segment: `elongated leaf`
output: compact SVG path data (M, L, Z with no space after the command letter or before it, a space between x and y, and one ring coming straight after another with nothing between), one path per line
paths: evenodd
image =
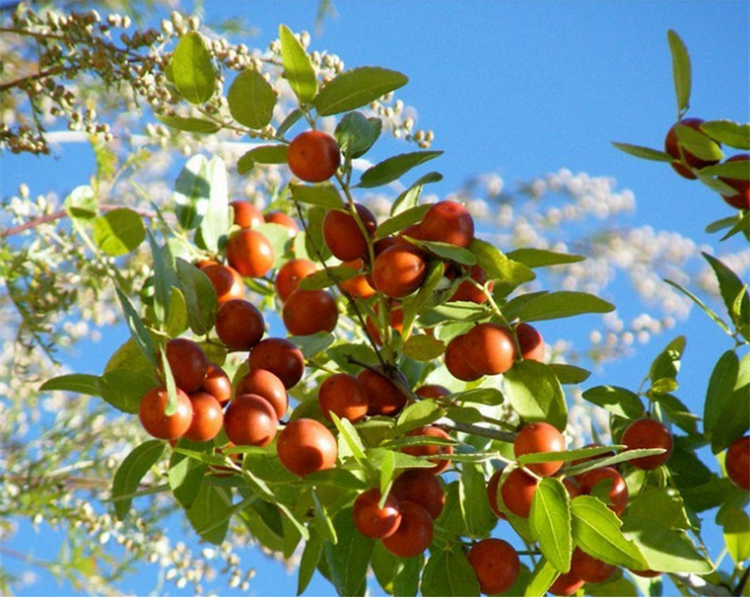
M678 284L672 281L665 279L665 282L669 284L680 291L692 300L725 332L731 336L732 332L730 328L716 312L709 307L699 298L691 292Z
M541 558L536 565L530 581L527 586L525 591L524 596L529 597L540 597L545 596L549 587L553 584L559 573L555 567L544 558Z
M92 223L94 243L105 253L112 256L118 256L126 254L136 249L145 239L146 231L141 217L133 210L126 208L117 208L93 219Z
M524 264L530 268L534 268L543 267L580 262L586 259L584 256L563 253L540 249L528 248L517 249L506 254L508 258Z
M425 213L432 207L428 204L418 206L402 211L397 215L384 221L378 227L376 233L376 238L382 238L401 231L408 226L420 222Z
M343 116L336 127L335 136L343 154L349 159L356 159L365 154L374 144L380 136L382 129L382 121L378 118L365 116L358 112L352 112Z
M319 184L312 186L302 185L291 183L290 188L294 200L301 203L313 205L331 209L341 209L345 206L340 195L333 185L329 184Z
M513 367L504 374L504 382L505 394L515 411L527 422L545 421L561 430L565 428L567 421L567 408L563 391L558 380L550 368L545 364L531 360L524 360L515 363Z
M184 228L190 230L198 227L208 209L210 194L210 183L207 170L209 161L201 154L197 154L189 159L178 176L174 187L173 200L175 204L175 211L180 225Z
M675 126L675 131L680 146L684 152L687 152L701 159L708 161L716 161L722 159L724 155L719 145L709 137L700 131L686 125L679 124Z
M257 164L285 164L287 161L287 145L280 144L276 145L265 145L256 147L243 154L238 161L237 168L240 175L245 175Z
M327 541L333 544L338 543L337 532L332 521L328 514L327 510L318 497L314 489L313 488L312 493L314 512L314 520L316 528Z
M362 176L357 186L363 188L372 188L384 185L394 181L398 179L412 169L420 165L441 155L443 151L419 151L399 155L388 158L365 171Z
M727 161L701 168L699 174L702 176L719 176L731 179L742 180L748 180L750 177L750 164L746 161L735 161L731 162ZM732 195L736 193L736 191Z
M417 206L421 197L423 186L427 184L442 181L443 175L437 172L431 172L422 176L407 189L400 194L393 203L390 212L391 216L395 216L402 212Z
M310 538L306 543L301 558L298 572L297 593L298 596L304 593L317 569L321 557L323 553L324 543L322 537L318 534L311 534Z
M59 391L66 391L89 395L90 396L101 396L100 379L98 376L85 374L69 374L58 376L50 379L44 382L39 389L40 392Z
M159 384L153 369L143 370L135 370L131 368L115 368L106 370L100 381L101 397L115 408L126 413L138 413L140 402L144 395Z
M735 439L743 435L750 427L750 354L746 354L740 361L736 380L732 391L728 399L722 400L718 406L715 423L711 433L711 447L714 454L726 448Z
M434 551L431 555L426 564L422 575L421 592L423 596L479 596L479 585L473 569L464 555L453 551Z
M733 392L737 381L739 370L739 358L733 350L727 350L718 360L714 368L709 381L704 407L703 417L704 423L704 430L709 439L717 431L717 423L723 419L722 414L727 410L734 412L736 407L732 402Z
M214 253L218 253L229 228L230 223L229 216L228 181L228 175L226 165L220 157L214 156L206 166L205 171L209 185L208 203L203 217L199 225L200 238L205 248Z
M714 271L719 284L719 289L728 312L736 327L747 326L747 322L750 322L750 298L747 297L746 286L738 276L727 266L720 260L706 253L702 254ZM739 310L735 307L739 297Z
M111 496L114 503L115 513L118 519L124 519L128 514L132 501L131 495L136 492L143 478L157 461L161 458L165 446L163 442L158 440L150 440L136 447L123 461L114 476Z
M203 540L219 546L224 540L228 531L229 521L232 511L232 502L223 488L203 483L190 508L186 510L186 515L195 531Z
M331 576L331 580L340 596L363 596L366 586L366 576L371 553L375 542L359 533L354 525L352 516L351 509L344 509L335 516L333 524L338 536L338 544L326 542L324 547Z
M176 261L177 276L182 293L186 300L188 311L188 319L191 330L198 335L204 335L213 328L218 310L218 302L215 289L207 275L198 268L178 257Z
M420 362L429 362L443 354L445 350L445 342L426 334L421 334L412 336L404 343L403 351L405 356Z
M207 466L204 462L191 458L178 451L173 451L170 460L167 478L170 488L178 502L186 509L190 508L198 495L202 484ZM213 443L198 443L182 438L177 446L181 448L213 454L214 450Z
M451 394L449 398L452 402L467 402L478 403L488 405L499 405L503 403L504 399L503 395L497 388L477 388L462 392Z
M201 104L210 100L213 95L215 87L215 73L213 64L202 35L192 31L183 35L177 45L170 61L170 65L174 84L182 97L192 104Z
M154 282L154 300L153 307L158 323L165 323L169 315L170 296L174 274L170 276L169 270L172 263L167 263L161 250L158 246L151 232L149 230L147 235L151 251L154 274L153 278Z
M168 126L181 131L204 134L210 134L219 131L221 127L219 123L203 119L192 117L184 117L169 115L158 115L157 113L156 117L159 121Z
M506 317L518 318L525 322L529 322L565 318L584 314L605 313L613 311L616 307L608 302L588 293L573 291L559 291L536 295L532 300L516 303L516 299L509 302L504 310Z
M574 365L558 363L550 363L548 365L556 375L561 384L579 384L587 380L591 374L588 370Z
M597 386L583 392L583 398L592 403L601 407L614 414L627 419L637 419L643 416L645 409L643 404L638 395L627 389L616 386Z
M471 251L462 247L447 243L434 241L424 241L412 239L406 236L404 237L419 247L427 250L431 253L445 260L449 260L460 264L470 266L475 264L477 260L475 254Z
M674 86L678 112L680 114L684 113L689 107L691 91L691 65L688 51L684 43L675 31L669 29L668 34L668 41L670 48L672 59L672 65Z
M726 547L733 561L738 565L750 557L750 517L745 511L738 507L732 507L726 510L722 523L723 533Z
M398 416L396 430L400 433L405 433L417 428L433 423L445 414L445 409L441 407L433 399L425 399L408 406Z
M139 348L148 361L153 367L157 367L157 355L156 348L142 320L129 300L118 287L116 292L124 313L125 320L133 340Z
M663 162L671 162L674 158L665 152L642 146L619 142L612 142L612 145L619 150L636 157L648 160Z
M468 463L464 463L462 467L461 476L459 480L459 502L465 525L465 533L473 538L481 538L487 536L496 525L496 518L491 511L488 500L477 500L477 497L485 495L487 485L483 474L479 466Z
M322 88L315 101L315 107L322 117L349 111L364 106L405 85L409 81L406 76L398 72L379 67L359 67L339 74Z
M232 117L240 123L252 129L261 129L271 122L276 101L276 95L270 83L257 71L253 69L246 69L237 75L232 84L227 95L227 99Z
M544 478L539 483L533 497L529 521L532 532L538 539L541 552L548 561L559 571L565 573L569 571L573 547L569 496L562 482L553 478Z
M318 88L316 74L310 59L303 46L291 30L285 25L281 25L279 31L281 46L282 63L284 68L284 73L291 87L301 104L309 103L315 98Z
M188 317L186 300L181 290L176 286L172 286L170 294L170 300L168 313L168 317L166 323L166 333L169 338L176 338L188 329Z
M491 243L476 238L473 239L469 248L475 255L479 266L485 270L488 280L496 280L513 288L523 283L534 280L536 276L530 268L523 264L509 258Z
M716 141L725 145L739 149L746 150L750 150L750 124L741 124L727 120L714 120L705 122L700 124L700 129ZM741 166L743 163L728 163ZM724 174L720 172L711 172L711 174ZM745 168L745 172L747 172L747 163L744 163Z
M681 358L685 348L686 340L684 336L679 336L668 344L665 348L654 360L651 365L649 375L653 385L664 379L675 379L678 375L681 363Z

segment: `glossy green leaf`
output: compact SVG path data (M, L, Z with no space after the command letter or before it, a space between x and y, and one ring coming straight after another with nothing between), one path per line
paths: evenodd
M724 156L720 146L709 137L700 131L686 125L676 124L675 131L682 152L686 152L706 161L716 161L721 160Z
M396 430L400 433L405 433L414 429L433 423L445 414L445 409L432 399L423 399L406 407L398 416Z
M391 206L390 216L395 216L402 212L413 208L417 206L421 197L422 192L424 185L441 181L444 176L437 172L429 172L421 177L405 190L396 198Z
M344 112L362 107L403 86L408 82L408 78L401 73L379 67L359 67L339 74L334 78L325 84L315 100L315 106L320 116L327 116Z
M652 385L663 379L675 379L679 372L681 364L681 360L686 344L686 338L683 336L678 336L669 343L665 348L654 360L651 365L649 375Z
M403 351L405 356L420 362L429 362L443 354L445 350L445 344L444 342L429 335L423 334L411 336L404 344Z
M719 289L725 304L727 311L735 325L740 329L743 325L746 327L750 321L750 298L747 294L747 287L739 277L727 266L720 260L706 253L701 253L714 271L719 284ZM739 299L739 310L735 307Z
M509 258L493 245L475 237L471 243L469 249L476 256L477 264L485 270L488 280L496 280L514 287L526 282L534 280L536 276L532 270L526 265Z
M298 347L306 359L313 358L333 344L336 340L333 334L326 332L319 332L314 334L305 336L292 336L287 338Z
M316 529L326 541L336 544L338 541L337 532L329 515L326 508L321 502L317 495L317 494L314 488L312 492L314 520Z
M348 419L340 419L335 413L331 412L330 414L334 424L339 432L339 452L341 455L342 447L342 439L351 454L361 466L365 466L368 462L365 452L365 447L355 428Z
M544 478L539 483L533 497L529 519L532 532L539 542L540 549L545 558L559 571L564 573L569 571L573 548L570 507L568 493L562 482L554 478Z
M302 595L311 581L320 561L323 551L324 543L322 537L318 534L311 534L310 539L305 543L305 547L302 553L297 578L297 596Z
M676 489L649 487L642 490L628 501L628 516L638 517L644 519L650 519L670 529L689 530L691 523L685 510L682 498Z
M483 404L488 405L499 405L503 403L504 399L503 395L498 388L480 387L469 390L451 394L449 400L453 402L466 402Z
M657 150L643 146L619 142L612 142L613 146L621 151L638 158L655 161L664 162L670 162L674 159L670 155L663 151Z
M416 596L419 588L420 578L424 568L424 555L419 555L406 559L401 559L396 556L396 563L393 581L393 596Z
M358 112L352 112L343 116L336 127L334 135L343 154L349 159L356 159L367 153L380 136L382 129L382 121L375 117L367 117Z
M714 120L701 123L700 129L716 141L725 145L739 149L746 150L750 150L750 124L741 124L727 120ZM747 175L747 164L745 161L744 166L745 177ZM743 166L743 163L728 163L734 165ZM711 174L724 174L720 172L711 172ZM730 178L736 178L731 175Z
M338 543L334 544L326 542L324 548L333 584L340 596L363 596L366 586L366 577L370 558L375 542L359 533L355 527L350 509L343 509L334 518L333 524L338 536Z
M287 160L287 145L279 144L277 145L265 145L256 147L243 154L239 159L237 165L237 170L240 175L245 175L257 164L286 164Z
M724 539L726 548L734 562L738 565L750 558L750 517L745 510L738 507L730 507L723 515L722 526Z
M178 176L174 187L173 200L179 224L184 228L190 230L198 227L208 209L208 205L210 198L210 182L208 174L208 160L201 154L196 154L188 160Z
M153 270L153 284L154 292L153 303L154 313L159 324L165 323L168 317L169 313L170 298L174 273L170 272L171 268L171 263L165 258L164 254L157 244L155 239L150 231L146 231L152 256Z
M706 435L710 438L717 431L717 424L722 419L722 414L727 410L735 411L735 406L732 402L733 392L737 381L739 370L739 359L734 350L727 350L717 361L710 377L703 411L704 428Z
M616 565L638 570L649 568L638 548L634 543L626 538L620 528L622 524L615 514L600 500L591 496L579 496L571 501L572 528L574 542L589 554L605 562Z
M178 502L186 509L190 508L197 497L207 468L206 464L201 461L193 459L178 451L173 451L169 463L169 469L167 475L169 486ZM198 443L182 438L177 446L181 448L213 454L214 450L213 443Z
M202 35L192 31L182 35L174 51L170 62L173 81L181 96L193 104L201 104L210 100L214 93L216 76L212 60Z
M514 260L523 264L530 268L546 267L550 266L580 262L586 259L584 256L563 253L540 249L530 248L522 248L507 253L506 256L510 259Z
M218 302L215 289L207 275L197 267L178 257L176 263L177 276L182 294L184 295L187 306L188 319L191 330L198 335L203 335L207 333L213 328L218 310Z
M160 384L153 370L135 370L128 368L116 368L107 370L102 376L100 382L101 396L104 400L117 409L126 413L134 414L138 412L141 399L146 393Z
M663 394L655 394L653 397L666 413L670 421L674 422L677 426L689 434L693 434L698 432L698 424L700 417L692 413L688 407L682 401L672 394L665 393Z
M215 133L221 129L221 125L216 122L194 117L183 117L171 115L161 115L157 114L156 117L162 123L172 128L182 131L194 133L205 134Z
M156 348L143 322L127 297L118 287L116 292L123 311L124 317L132 338L135 343L152 366L156 367L157 363L157 355Z
M524 596L529 597L541 597L546 595L547 591L557 578L559 573L555 567L544 558L541 558L537 563L532 575L531 579L525 590Z
M362 174L360 181L357 186L363 188L373 188L388 184L396 180L414 168L426 162L442 155L443 151L417 151L391 157L371 167Z
M173 286L170 293L170 300L168 313L168 317L166 323L166 333L169 338L176 338L186 331L189 325L188 321L187 304L184 296L181 290L177 286Z
M228 529L230 517L232 513L232 504L226 490L220 487L203 483L198 493L194 499L190 508L186 510L186 516L197 534L205 541L218 546L225 540Z
M673 79L678 112L680 114L684 113L689 107L691 90L691 67L689 53L684 43L675 31L669 29L668 34L668 39L672 60Z
M579 384L587 380L590 376L591 372L583 368L569 364L555 363L547 364L557 377L561 384Z
M61 391L68 391L93 396L101 396L100 380L99 376L84 374L69 374L59 376L49 379L42 384L39 389L40 392Z
M344 209L344 204L339 193L334 186L328 183L311 186L291 183L290 188L294 200L301 203L313 205L331 209Z
M470 250L448 243L433 241L426 241L411 239L408 236L404 238L409 240L414 244L445 260L453 261L459 264L469 266L473 265L477 262L477 258Z
M205 171L209 185L208 202L205 208L205 212L199 224L199 230L201 239L205 248L214 253L219 253L231 224L229 214L229 198L228 175L226 165L220 157L215 156L206 164Z
M592 403L607 410L611 413L627 419L637 419L643 416L645 409L640 397L635 393L627 389L616 386L598 386L589 389L583 392L583 398Z
M276 95L272 86L256 69L245 69L236 76L229 89L227 97L230 113L236 121L252 129L261 129L267 126L271 122L276 101Z
M504 310L506 317L518 318L525 322L559 319L586 314L608 313L615 310L615 306L608 302L588 293L575 291L559 291L537 294L533 299L516 304L515 299L509 302Z
M680 291L688 297L701 308L703 312L707 314L723 331L730 335L733 334L729 326L714 310L709 307L698 297L680 285L670 280L665 279L666 283Z
M422 596L479 596L479 585L473 569L464 555L458 551L442 550L432 552L425 565L422 576L421 591Z
M93 240L99 249L111 256L117 256L124 255L136 249L145 239L146 231L142 218L134 211L128 208L117 208L97 217L92 220Z
M515 363L513 367L504 374L504 383L505 395L513 408L525 421L530 422L544 421L562 430L567 425L567 408L563 391L558 380L550 368L545 364L531 360L524 360Z
M299 283L298 288L309 290L319 290L328 288L334 286L342 281L348 280L358 274L358 270L349 266L333 266L307 275Z
M726 390L729 384L716 382L713 373L710 381L707 402L713 402L712 411L713 426L709 428L707 423L705 428L710 436L712 451L716 454L729 446L733 440L743 435L750 427L750 354L746 354L739 362L737 370L737 376L730 393L718 399L718 393ZM731 381L732 377L730 370L727 382Z
M477 497L485 497L487 485L483 472L477 464L464 463L461 468L461 475L459 479L459 503L465 526L465 533L472 538L483 538L490 534L496 523L496 519L487 500L478 500Z
M138 489L142 480L150 470L152 466L156 464L163 454L165 444L159 440L149 440L133 449L123 461L114 476L111 497L114 503L115 513L118 519L124 519L128 514L132 501L132 496Z
M297 98L301 104L310 103L315 97L318 90L317 77L309 56L300 42L291 30L285 25L281 25L279 29L279 37L281 44L282 63L284 68L284 74Z
M718 176L732 179L743 180L748 180L750 177L750 164L746 161L723 162L701 168L699 172L700 176Z
M376 237L381 239L388 236L399 232L411 225L420 222L425 213L430 209L431 205L421 205L407 209L384 221L379 225L376 231Z

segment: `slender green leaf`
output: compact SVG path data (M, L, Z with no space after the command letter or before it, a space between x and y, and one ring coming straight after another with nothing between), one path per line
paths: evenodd
M443 341L426 334L412 335L404 344L403 351L405 356L420 362L429 362L443 354L445 350L445 344Z
M218 253L230 227L228 189L228 175L226 165L220 157L214 156L205 167L205 172L209 185L208 202L205 208L205 213L199 224L199 230L201 239L205 248L214 253Z
M191 330L198 335L203 335L209 332L213 328L218 310L218 301L215 289L207 275L197 267L178 257L176 263L177 276L181 290L187 305L188 320Z
M672 59L672 65L674 86L678 112L680 114L684 113L689 107L691 91L691 67L689 53L684 43L675 31L669 29L668 34L668 41L670 48Z
M141 400L145 394L160 384L153 369L145 370L134 370L130 368L115 368L106 370L100 381L101 397L112 406L121 411L133 414L138 413Z
M529 267L508 257L492 244L477 238L473 239L469 248L476 256L477 264L485 270L488 280L497 280L514 288L520 284L534 280L536 276Z
M728 312L734 323L738 328L744 324L746 326L750 319L750 298L747 297L746 286L738 276L727 266L720 260L706 253L702 254L714 271L719 284L719 289ZM735 307L739 297L739 310Z
M207 467L204 462L192 458L178 451L173 451L170 459L167 477L170 488L178 502L186 509L190 508L198 495ZM178 447L210 454L214 454L214 446L212 442L198 443L183 438L179 440Z
M39 389L40 392L61 391L66 391L89 395L90 396L101 396L100 379L98 376L85 374L69 374L58 376L50 379L44 382Z
M343 154L349 159L356 159L365 154L374 144L380 136L382 129L382 121L375 117L366 117L358 112L351 112L342 117L335 130L335 137Z
M216 79L214 67L204 39L200 33L190 31L181 37L173 53L170 64L174 84L182 97L192 104L203 104L212 98L215 89Z
M713 310L709 307L699 298L691 292L673 281L664 279L666 283L672 286L680 291L696 303L701 309L705 313L725 332L730 335L733 333L727 323Z
M750 558L750 516L742 509L738 507L730 507L724 515L722 525L725 545L733 561L738 565Z
M400 212L395 216L388 219L381 223L378 227L376 233L376 238L383 238L401 231L405 228L413 224L420 222L425 213L432 207L428 204L413 207Z
M728 447L733 440L743 435L750 427L750 354L746 354L739 362L737 376L730 394L720 399L713 398L709 400L708 396L716 397L721 390L725 390L728 385L715 382L713 373L709 386L707 400L715 401L716 405L712 409L712 415L715 419L713 426L710 430L711 448L715 454ZM732 379L730 369L728 381Z
M227 99L231 115L238 122L252 129L261 129L271 122L276 101L276 94L272 86L256 69L245 69L236 76L227 94Z
M529 521L532 532L538 539L541 552L548 561L559 571L565 573L569 571L573 548L569 496L562 482L554 478L544 478L539 483L533 497Z
M398 72L379 67L359 67L339 74L333 79L326 83L315 100L315 106L320 116L327 116L344 112L362 107L403 86L408 82L408 77Z
M281 46L282 63L284 68L284 73L291 87L301 104L309 103L316 97L318 86L316 74L310 59L301 43L290 29L285 25L281 25L279 31Z
M340 195L333 185L327 183L311 186L292 183L290 189L294 200L301 203L313 205L331 209L344 209L344 204Z
M563 253L540 249L530 248L522 248L510 252L505 255L509 258L522 263L531 268L543 267L580 262L586 259L584 256Z
M436 421L445 414L445 409L437 404L437 402L431 399L424 399L410 405L403 410L399 415L397 420L396 429L397 433L405 433L417 428L430 424Z
M188 160L178 176L174 187L173 198L175 209L179 224L184 228L190 230L198 227L208 209L208 205L210 198L210 182L208 176L208 160L201 154L197 154Z
M156 348L143 322L125 294L117 287L116 292L124 313L125 320L133 340L148 361L152 366L156 367L157 363L157 355Z
M459 479L459 502L465 525L465 533L473 538L482 538L488 536L496 524L496 519L487 500L477 500L477 497L485 497L487 484L480 466L469 463L463 463L461 470L461 475Z
M371 167L362 174L360 181L357 186L363 188L372 188L381 186L392 182L398 179L412 169L420 165L441 155L443 151L417 151L391 157Z
M422 575L421 592L422 596L479 596L479 585L473 569L464 555L457 551L443 550L432 552L427 561Z
M239 159L237 165L237 170L240 175L245 175L257 164L286 164L287 160L287 152L288 146L283 144L265 145L256 147L243 154Z
M184 296L181 290L176 286L172 286L170 294L170 300L168 313L168 317L166 323L166 333L169 338L176 338L186 331L189 325L188 320L187 304Z
M159 121L168 126L181 131L203 134L208 134L215 133L220 130L221 125L216 122L194 117L183 117L171 115L161 115L157 114L156 117Z
M226 537L232 512L232 502L223 488L204 483L200 487L199 492L195 497L190 508L186 509L186 516L196 532L203 540L216 545L220 545Z
M532 300L516 303L516 299L509 302L504 310L506 317L518 318L523 321L528 322L557 319L586 314L607 313L615 309L614 305L595 296L587 293L575 291L558 291L536 295Z
M546 595L547 591L557 578L559 573L555 567L544 558L541 558L537 563L532 575L531 579L525 590L524 596L529 597L541 597Z
M469 266L474 265L477 261L475 254L468 249L447 243L434 241L427 241L417 240L406 236L404 237L414 244L445 260L449 260L459 264Z
M550 363L548 365L556 375L561 384L579 384L587 380L591 374L588 370L574 365L558 363Z
M169 316L170 295L172 286L171 282L173 278L168 271L170 264L164 259L164 255L162 251L158 246L155 239L150 231L146 231L151 251L154 274L153 278L154 296L153 308L158 323L165 323Z
M678 375L681 363L681 358L685 348L686 340L684 336L678 336L668 344L665 348L654 360L651 365L649 375L653 386L663 379L675 379Z
M413 208L417 206L421 197L422 191L424 185L441 181L444 177L440 173L432 171L421 177L408 188L400 194L392 204L390 212L391 216L395 216L402 212Z
M118 519L124 519L129 512L132 501L131 495L138 489L143 478L162 456L165 445L161 440L149 440L135 448L123 461L114 476L111 496L114 503L115 513Z
M674 158L665 152L642 146L619 142L612 142L612 145L616 148L630 155L643 159L662 162L671 162Z
M340 596L363 596L366 586L366 577L370 558L375 542L359 533L354 525L351 510L347 508L340 511L334 518L333 525L337 532L338 541L335 545L327 541L324 547L331 576L332 583Z
M714 120L704 122L700 124L700 129L716 141L725 145L739 149L746 150L750 150L750 124L741 124L727 120ZM730 163L725 165L734 165L743 166L743 163ZM746 177L747 175L747 163L744 163L744 171ZM712 172L709 174L725 174L722 172ZM730 175L730 178L740 178L740 176L734 177Z

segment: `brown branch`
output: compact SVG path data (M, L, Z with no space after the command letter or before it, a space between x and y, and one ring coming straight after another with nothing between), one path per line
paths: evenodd
M58 66L43 70L37 73L16 79L6 83L0 84L0 93L3 93L13 88L22 86L25 83L41 79L63 73L67 69L62 66Z

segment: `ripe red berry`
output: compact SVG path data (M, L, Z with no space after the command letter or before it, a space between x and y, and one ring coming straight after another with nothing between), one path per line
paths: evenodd
M408 501L402 501L399 506L401 513L401 522L395 532L382 540L385 548L393 554L401 558L409 558L423 553L429 546L432 540L434 531L433 526L433 520L429 512L422 505Z
M602 583L611 577L615 572L618 567L604 562L576 547L572 555L570 572L578 578L590 583Z
M246 200L236 200L229 202L233 209L233 223L243 228L251 228L264 222L264 218L261 211L252 203Z
M403 452L415 456L425 456L448 455L453 454L453 446L449 445L428 445L411 446L403 448ZM437 438L445 440L451 440L451 437L442 429L432 426L424 426L408 432L407 436L424 436ZM427 470L435 475L444 472L450 465L450 459L435 458L429 460L435 465Z
M520 572L520 561L516 550L506 541L493 538L489 538L480 541L472 546L466 556L474 571L480 586L481 592L487 595L494 595L502 593L509 589L515 582Z
M606 495L601 496L604 501L615 514L621 515L627 506L629 494L627 486L623 477L617 470L611 467L603 467L580 474L577 479L580 492L587 495L594 494L599 494L597 487L602 488L602 495L606 490Z
M525 518L529 516L532 502L538 484L538 480L519 468L510 472L505 479L501 487L501 495L507 509L512 513L520 517Z
M744 436L732 442L727 450L725 462L725 467L729 478L736 486L750 492L750 436Z
M525 425L517 434L514 443L514 452L516 459L527 454L546 452L560 452L566 450L566 443L562 434L553 426L544 422L539 422ZM550 476L556 473L563 465L564 461L552 461L543 463L529 464L528 469L541 476Z
M218 303L220 304L233 299L243 299L245 291L245 284L240 274L235 270L229 266L216 263L210 263L200 268L208 277L216 291Z
M306 182L321 182L327 180L333 176L340 165L341 156L338 144L332 136L320 131L310 130L296 136L289 145L287 152L287 162L294 175Z
M444 355L445 365L449 372L456 378L463 381L471 381L479 379L483 376L474 369L465 359L465 353L464 346L466 334L454 337L447 345Z
M677 134L677 124L682 125L698 131L700 130L700 126L704 121L699 118L685 118L671 127L668 132L665 138L665 151L675 159L671 164L675 171L682 176L688 179L697 179L696 175L691 170L691 168L699 169L716 163L716 160L705 160L698 157L688 151L680 145Z
M321 384L318 393L318 399L322 413L331 421L330 412L335 413L337 417L349 420L355 424L366 416L368 409L368 397L365 389L356 377L345 373L338 373L330 376Z
M190 425L183 435L183 437L196 442L206 442L216 437L221 430L223 425L224 415L221 405L217 399L212 395L203 391L196 391L189 396L193 411L193 417Z
M401 390L387 378L381 374L369 369L364 369L356 376L365 389L368 399L368 415L396 415L406 404L407 398Z
M250 302L243 299L234 299L221 304L216 317L215 328L220 339L229 350L242 351L249 351L260 341L265 331L265 325L262 312Z
M139 418L145 430L153 437L166 440L178 439L189 429L193 416L192 405L187 394L181 390L177 388L177 409L172 415L166 415L165 411L168 404L168 390L164 387L157 387L146 393L142 398L139 405Z
M466 248L470 245L474 235L474 224L472 216L462 204L454 201L440 201L431 206L425 214L419 227L421 233L425 240L443 242Z
M336 440L332 433L321 423L313 419L301 418L288 423L279 435L277 446L277 454L283 466L292 473L302 477L321 470L330 469L335 465L338 453L338 449Z
M166 356L177 387L187 393L193 392L199 389L206 377L209 362L202 348L194 341L184 338L176 338L168 341L166 345Z
M513 366L516 356L515 342L512 332L502 326L492 323L484 323L476 326L467 332L463 341L464 359L470 368L483 375L494 375L504 373Z
M394 245L381 253L375 260L373 271L373 280L376 289L391 298L400 298L409 295L418 289L424 279L426 272L426 265L420 251L410 247L399 245Z
M277 419L281 419L285 415L288 408L288 393L283 383L276 375L269 371L262 369L252 369L241 378L237 385L236 396L240 396L246 394L253 394L258 395L267 400L277 414Z
M343 261L348 261L360 258L365 259L369 257L367 240L355 219L348 210L338 209L332 209L326 213L323 222L323 236L325 244L334 256ZM376 218L369 209L362 205L355 204L355 209L369 237L373 238L377 225Z
M229 264L240 274L247 277L262 277L270 270L274 262L274 251L268 239L258 231L250 229L242 229L232 234L227 242L226 253Z
M372 488L359 495L354 503L352 513L354 523L359 532L369 538L380 539L390 536L395 532L401 522L401 515L398 502L392 494L387 497L382 508L378 506L382 496L378 488Z
M331 332L335 329L338 319L338 309L335 299L328 291L320 289L310 290L298 288L289 295L284 305L282 313L284 324L290 334L298 336L303 336L315 334L319 332Z
M437 519L445 506L446 496L439 477L427 469L418 468L406 470L394 481L391 492L399 502L407 501L414 502L421 505L427 509L433 519Z
M231 382L225 371L216 364L210 363L207 369L206 377L200 389L214 396L219 402L221 406L227 405L232 395L232 387Z
M309 275L317 271L317 266L312 261L302 258L290 260L283 264L278 270L275 281L275 288L281 301L285 302L290 295L298 288L299 282Z
M542 336L536 328L526 323L521 323L516 326L515 330L521 351L521 356L525 359L536 361L543 361L545 352L545 346Z
M265 399L258 395L250 394L244 394L236 397L230 404L225 415L224 427L228 438L236 445L267 446L274 439L277 429L278 418L275 410Z
M286 389L292 388L302 377L305 367L304 356L297 346L289 340L281 338L266 338L253 347L248 360L249 368L267 370L276 375L282 382Z
M672 454L673 446L672 436L662 423L653 419L642 419L634 422L628 426L623 434L621 442L631 449L653 449L660 448L665 449L664 453L632 460L630 464L638 468L646 470L654 469L666 463Z
M750 181L748 178L742 179L735 179L723 177L718 177L725 183L734 188L738 193L726 196L722 195L723 198L728 204L737 209L746 210L750 209ZM736 162L746 162L746 171L750 166L750 154L745 153L733 156L725 161L729 163Z

